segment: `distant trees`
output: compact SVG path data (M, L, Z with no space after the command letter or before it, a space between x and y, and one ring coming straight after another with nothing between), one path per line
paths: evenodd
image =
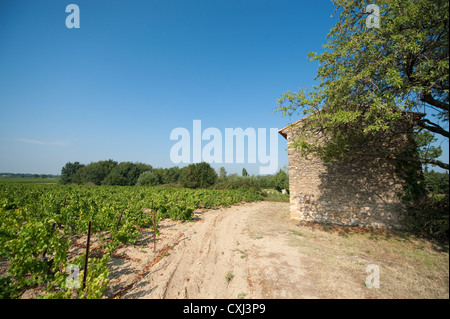
M427 190L431 193L436 194L448 194L449 192L449 174L448 172L442 173L436 172L433 170L431 171L425 171L424 174L425 186Z
M93 183L96 185L101 185L103 181L109 174L119 163L110 159L111 160L103 161L93 162L79 169L73 177L73 182L79 184Z
M136 185L143 186L154 186L160 183L157 175L152 171L144 171L139 177L137 181Z
M62 184L68 184L75 183L74 179L73 179L75 175L79 170L85 166L84 164L80 164L79 162L73 162L75 163L68 162L61 170L61 174L59 182Z
M150 165L139 163L136 164L131 162L122 162L115 166L102 182L103 185L110 185L131 186L136 184L140 176L144 173L151 170L152 168Z
M181 182L183 187L192 188L205 188L211 186L216 183L218 177L214 169L209 165L211 164L204 162L200 162L202 163L197 163L191 164L182 170L181 175Z
M264 188L281 190L284 189L289 190L289 184L288 175L285 168L274 175L254 176L250 176L245 168L242 169L242 176L235 174L228 175L224 167L219 168L217 173L209 164L204 162L192 164L182 168L177 167L165 168L154 168L150 165L143 163L119 162L111 160L92 162L86 165L76 162L68 162L61 170L60 184L83 184L92 183L96 185L107 185L130 186L135 185L144 186L167 185L167 184L192 188L206 188L213 187L219 189L229 189L246 188L259 189Z
M55 179L60 177L60 175L48 174L40 174L20 173L14 173L0 172L0 178L22 178L27 179L31 178L48 179Z
M280 169L280 171L276 174L274 175L273 180L273 184L276 190L280 191L283 189L287 189L285 190L289 191L289 179L288 174L284 171Z
M158 180L158 184L173 184L178 183L180 178L181 170L179 167L173 167L169 168L156 168L152 170L155 175L156 175Z
M73 163L69 162L62 168L60 182L62 184L81 184L92 183L96 185L117 185L126 186L135 185L141 173L153 169L150 165L139 163L123 162L119 163L110 159L106 161L91 162L90 164L86 165L75 162Z

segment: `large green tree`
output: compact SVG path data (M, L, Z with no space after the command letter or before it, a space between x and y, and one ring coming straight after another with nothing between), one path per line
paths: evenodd
M103 185L111 185L130 186L135 185L138 179L143 172L151 170L153 168L149 165L141 163L125 162L121 162L111 170L111 171L102 182Z
M192 188L206 188L216 183L218 177L216 171L209 165L211 164L204 162L199 163L194 163L187 166L183 168L180 177L183 187Z
M61 170L61 174L60 181L58 181L62 184L68 184L76 182L72 179L77 172L79 170L85 166L85 165L82 164L78 162L71 163L73 162L69 162L65 164L65 165Z
M441 148L434 142L438 139L448 143L449 101L449 0L389 0L375 1L333 0L336 7L334 14L340 13L339 20L329 33L322 53L309 53L310 59L319 63L316 79L318 83L309 90L302 88L297 92L286 91L279 100L278 109L284 116L298 114L309 117L304 123L310 129L303 132L293 145L301 150L304 155L313 153L328 161L339 159L350 153L354 154L363 149L358 146L369 138L381 136L392 128L406 123L414 128L413 138L418 148L419 156L394 155L397 159L418 163L435 165L448 170L449 164L438 159L442 152ZM320 133L326 137L323 144L311 143L311 137ZM369 156L386 156L381 146L375 154L357 154ZM371 3L377 4L376 10L369 8Z
M80 184L84 184L90 182L96 185L101 185L103 181L109 174L118 164L117 162L110 159L111 160L104 161L92 162L78 170L73 177L73 182Z

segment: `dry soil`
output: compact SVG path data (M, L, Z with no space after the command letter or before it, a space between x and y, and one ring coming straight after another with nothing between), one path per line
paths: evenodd
M413 237L383 232L370 232L302 225L289 218L289 204L280 202L259 202L212 210L196 211L192 222L175 222L167 219L160 222L160 234L156 239L156 252L153 251L153 233L149 230L143 230L143 236L137 243L119 248L110 261L110 283L104 298L306 298L449 298L449 275L448 248L437 246L431 242ZM366 279L371 273L366 272L367 265L376 265L379 270L380 288L367 288Z

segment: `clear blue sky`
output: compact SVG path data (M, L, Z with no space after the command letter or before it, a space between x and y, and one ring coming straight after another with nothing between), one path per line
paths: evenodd
M330 17L335 8L330 1L268 0L232 0L220 1L174 0L136 1L48 0L42 1L0 0L0 172L58 174L65 163L77 161L85 164L106 159L147 163L155 167L172 167L169 150L176 142L170 140L170 132L179 126L192 131L193 120L202 120L202 128L215 127L222 131L226 128L281 128L298 118L282 118L280 113L271 113L282 93L288 90L296 91L300 87L311 88L318 66L306 58L309 51L321 51L327 34L337 20L337 15ZM66 28L66 5L76 3L80 9L80 29ZM240 173L245 166L250 174L257 174L259 165L224 165L228 173ZM287 164L286 141L279 135L279 168Z

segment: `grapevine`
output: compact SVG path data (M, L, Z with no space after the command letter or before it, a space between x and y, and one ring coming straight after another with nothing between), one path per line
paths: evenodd
M9 267L0 277L0 298L19 298L29 287L44 286L46 293L42 298L102 298L108 283L110 257L120 245L134 243L142 236L142 229L149 229L155 236L159 235L158 222L164 218L185 221L192 220L195 208L205 208L226 207L240 202L261 200L260 192L241 189L235 190L193 189L162 187L104 186L99 187L63 185L0 183L0 259L2 267ZM68 252L75 238L86 238L90 221L92 221L92 232L101 242L100 248L90 253L87 259L85 254L70 258ZM85 260L89 260L88 262L85 287L69 288L66 281L71 275L67 270L74 266L80 270L79 277L83 278L85 271Z

